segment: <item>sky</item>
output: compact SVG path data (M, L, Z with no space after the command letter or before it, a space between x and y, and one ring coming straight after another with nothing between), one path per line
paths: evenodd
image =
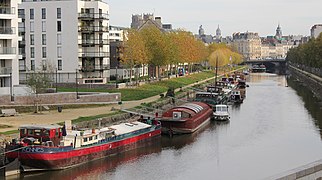
M310 28L315 24L322 24L322 0L103 0L109 4L110 12L110 25L126 27L130 27L132 14L154 13L155 16L160 16L164 24L170 23L175 29L180 28L197 34L200 25L202 25L206 35L207 34L215 35L218 24L222 32L222 36L230 36L235 32L258 32L260 36L274 35L278 24L281 26L283 35L310 35Z

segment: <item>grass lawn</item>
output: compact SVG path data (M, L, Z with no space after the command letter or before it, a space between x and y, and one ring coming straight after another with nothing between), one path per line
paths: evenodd
M182 87L186 85L192 84L198 81L200 81L214 76L214 73L210 71L207 71L203 72L189 75L182 77L165 80L143 85L139 87L134 88L122 89L114 89L110 90L102 89L79 89L79 92L108 92L112 93L117 92L121 93L122 97L122 101L126 101L139 100L153 96L158 95L165 92L170 88L177 88ZM58 91L63 92L73 92L76 90L73 88L59 88Z

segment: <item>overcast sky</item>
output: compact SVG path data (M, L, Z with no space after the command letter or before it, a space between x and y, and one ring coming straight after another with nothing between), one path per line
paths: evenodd
M315 24L322 24L322 0L104 0L110 5L110 25L130 27L132 14L152 13L156 16L162 17L162 23L169 23L173 25L173 28L182 28L193 33L197 33L200 25L203 25L206 34L210 34L214 35L219 23L223 36L230 36L235 32L243 32L247 31L254 32L258 32L260 36L274 35L279 22L282 29L283 35L310 35L310 28Z

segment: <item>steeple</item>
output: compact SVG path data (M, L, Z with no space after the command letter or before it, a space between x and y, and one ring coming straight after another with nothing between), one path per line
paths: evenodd
M199 36L203 36L204 34L204 28L203 30L202 25L200 25L199 30Z
M281 39L282 37L282 31L279 23L278 22L278 26L276 30L275 38L277 39Z
M221 37L221 31L218 23L218 27L216 31L216 39L220 39Z

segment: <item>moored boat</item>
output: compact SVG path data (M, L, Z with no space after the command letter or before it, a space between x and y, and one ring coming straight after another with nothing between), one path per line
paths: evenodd
M230 116L229 117L228 106L223 104L219 104L217 105L216 105L214 110L215 110L213 114L214 115L214 119L217 120L221 121L225 121L229 120Z
M161 125L159 121L153 120L149 120L149 123L137 121L120 124L96 129L78 130L72 130L56 125L25 125L20 127L20 139L12 142L7 147L7 157L13 159L18 158L21 164L24 169L39 170L52 170L63 169L75 166L97 159L129 150L135 148L137 143L149 140L160 135L161 133Z
M161 117L157 119L161 121L162 127L162 133L171 134L169 135L175 134L190 133L194 132L209 122L212 116L213 112L211 106L205 103L201 102L190 102L170 109L162 114L162 117Z

